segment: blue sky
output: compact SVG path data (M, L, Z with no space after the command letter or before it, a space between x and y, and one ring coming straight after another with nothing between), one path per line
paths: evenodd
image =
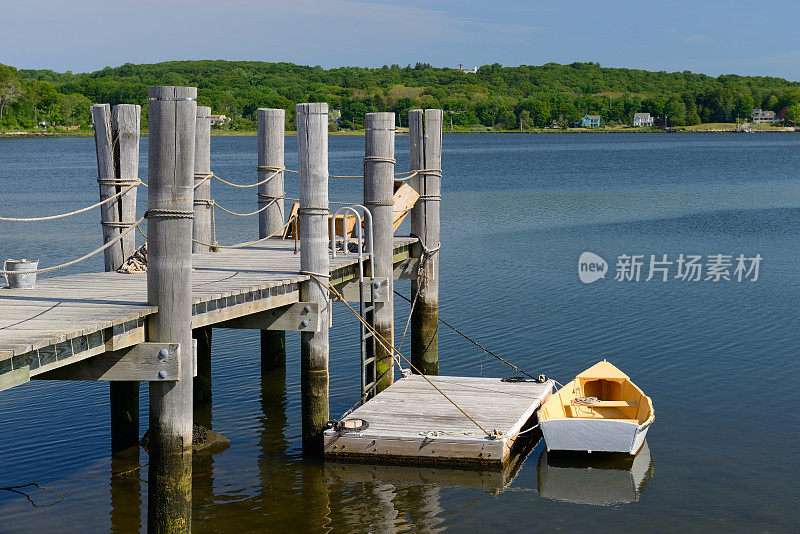
M506 66L554 62L595 61L602 65L673 71L689 70L714 75L729 73L777 76L800 81L800 40L794 27L800 11L798 0L775 0L769 3L708 0L668 0L664 2L613 0L600 1L442 0L215 0L73 0L4 0L0 12L0 62L23 68L46 68L84 72L128 62L141 63L175 59L230 59L280 61L323 66L405 64L423 61L439 66L476 65L498 62Z

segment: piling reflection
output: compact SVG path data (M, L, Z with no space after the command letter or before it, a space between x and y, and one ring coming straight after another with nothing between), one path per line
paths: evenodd
M176 452L175 443L155 444L151 442L149 452L150 460L148 468L148 497L147 528L148 532L190 532L192 523L192 451Z
M611 505L637 502L654 472L653 460L647 442L642 448L636 456L603 454L569 453L543 450L539 458L537 474L539 492L543 497L566 502L595 505Z
M213 489L214 485L214 454L210 452L193 452L192 464L192 515L194 521L202 521L213 515L214 499ZM211 405L207 404L197 407L194 411L194 424L201 426L209 430L213 430L213 423Z
M110 496L111 508L110 512L111 526L111 532L124 532L139 531L141 527L141 508L142 507L140 449L138 445L119 452L111 457Z

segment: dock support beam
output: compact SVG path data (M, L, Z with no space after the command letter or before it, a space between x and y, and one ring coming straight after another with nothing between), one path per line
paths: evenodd
M439 371L438 356L438 307L439 271L438 250L440 243L440 191L441 173L433 170L441 168L442 126L443 111L437 109L409 110L410 170L424 169L428 171L411 178L411 184L420 196L411 212L411 234L419 238L421 242L413 246L412 254L420 259L424 265L421 275L412 281L412 301L416 300L411 321L411 347L412 363L424 374L437 375Z
M92 106L92 117L94 126L98 168L98 179L101 200L105 200L133 184L138 178L140 122L141 106L125 104L114 106L113 111L108 104ZM111 439L112 454L139 444L139 382L135 381L110 382L109 388ZM136 220L136 188L132 188L120 198L101 207L101 220L104 242L108 242L125 230L125 223L131 223ZM132 232L104 251L105 271L116 271L135 250L135 232Z
M284 216L284 172L276 170L284 168L284 147L285 109L273 109L259 108L257 112L258 130L257 140L258 152L258 183L268 179L270 180L258 186L258 208L267 208L259 214L259 237L263 238L279 231L285 223ZM286 366L285 332L278 330L262 330L261 335L261 370Z
M210 130L211 126L210 122L211 108L206 106L198 106L196 117L194 172L193 234L192 251L196 253L207 253L211 250L209 246L198 243L212 243L211 196ZM197 374L194 378L193 391L194 404L197 406L210 404L212 400L212 365L211 358L212 336L212 326L205 326L193 330L192 337L197 340Z
M374 276L387 278L389 300L385 303L376 303L376 309L373 313L373 324L378 334L391 348L394 344L393 297L393 214L395 135L394 125L396 116L392 112L366 113L364 180L363 198L365 206L369 209L372 215L374 249L371 266ZM376 376L379 380L375 393L379 393L394 382L392 351L380 343L374 341L368 345L376 357Z
M298 134L298 157L300 177L300 202L298 228L300 247L300 261L301 273L312 273L325 283L329 281L328 184L328 103L305 103L296 105L296 119ZM328 299L328 290L313 278L300 284L300 300L320 303L320 312L323 317L319 332L301 332L301 381L303 449L306 453L322 454L322 433L329 419L329 325L330 303Z
M192 266L193 184L197 89L193 87L151 87L149 91L149 111L148 268L147 275L148 303L158 306L159 312L147 318L148 341L178 342L181 362L180 381L150 382L150 456L148 482L148 532L191 532L191 496L193 409L193 359L191 321Z

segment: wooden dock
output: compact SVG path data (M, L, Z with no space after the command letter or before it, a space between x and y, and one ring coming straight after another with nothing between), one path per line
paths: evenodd
M508 462L512 448L520 432L534 423L536 410L549 396L553 389L553 382L504 382L499 378L483 378L440 376L428 378L489 432L500 431L499 437L489 437L483 432L421 376L413 375L398 381L354 411L346 420L361 419L369 424L362 431L341 431L332 428L324 432L324 449L326 458L372 462L407 463L425 463L481 466L500 469Z
M157 307L147 305L147 275L104 272L79 274L41 279L34 290L0 289L0 390L9 388L63 367L112 351L128 348L145 342L145 317L158 312ZM192 328L211 325L222 327L242 327L230 322L271 310L288 312L291 305L300 302L300 283L310 278L300 274L300 254L295 254L293 241L274 239L259 246L243 249L227 249L217 253L193 254L192 293ZM339 255L331 259L331 284L339 286L357 278L356 254ZM408 265L410 249L416 238L396 237L394 241L394 261L398 277ZM303 331L299 324L282 329ZM280 315L291 321L292 314ZM47 378L66 378L48 374Z
M335 459L460 465L499 472L499 476L479 477L478 486L502 487L516 467L510 452L521 432L533 425L536 410L552 391L552 383L510 382L487 378L438 377L438 317L441 181L442 109L409 110L409 171L395 172L394 113L367 113L362 177L328 174L328 103L301 103L295 107L298 171L285 168L285 110L259 109L257 183L234 183L212 173L210 153L210 108L196 105L197 87L156 86L148 90L149 145L147 183L139 179L140 106L123 104L92 106L101 202L75 211L29 218L1 217L1 221L24 223L68 217L99 207L105 245L82 257L39 271L43 273L70 266L103 251L105 271L41 278L33 289L0 289L0 391L34 380L108 380L112 454L139 445L140 381L149 388L148 532L191 531L192 495L192 449L195 407L211 403L213 327L261 330L261 370L286 367L285 331L300 331L301 431L304 452ZM369 427L351 433L329 428L330 295L360 304L351 310L360 318L362 399L371 399L350 416L368 421ZM459 405L461 412L421 376L411 376L391 385L396 359L392 280L411 279L410 362ZM238 217L258 216L260 239L232 248L215 245L216 208ZM260 208L252 213L236 213L215 201L211 179L245 190ZM349 207L329 198L329 178L362 178L363 201ZM134 228L147 219L147 274L116 273L136 252ZM285 173L296 173L299 198L288 219L285 213ZM356 235L337 235L337 212L351 214ZM147 212L136 222L136 187L147 185ZM412 237L393 237L400 219L410 214ZM414 201L401 203L393 193L405 188ZM406 471L408 478L437 476L427 471ZM20 272L2 269L12 287ZM295 241L267 236L286 236L289 228ZM341 218L343 231L351 220ZM360 477L358 469L343 470Z

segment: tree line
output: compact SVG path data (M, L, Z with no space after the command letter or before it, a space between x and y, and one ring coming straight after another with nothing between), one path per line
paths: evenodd
M779 78L730 75L712 77L687 71L673 73L602 67L597 63L548 64L537 66L504 67L499 64L481 66L475 74L449 68L438 68L426 63L404 66L394 65L377 68L344 67L328 69L284 63L209 60L201 61L174 61L141 65L127 64L90 73L78 73L20 69L0 64L0 129L30 128L38 124L86 127L90 125L89 107L93 103L137 103L143 105L143 125L147 125L147 92L150 85L189 85L198 87L198 104L210 106L214 113L225 114L233 120L224 127L236 130L254 130L256 109L263 107L282 108L287 110L287 129L294 129L294 107L299 102L327 102L331 108L341 110L340 128L363 128L365 112L394 111L403 122L409 109L424 107L445 109L447 125L463 128L517 129L572 124L585 114L600 115L605 124L630 124L634 112L647 112L655 116L668 116L670 125L680 126L711 122L728 122L749 117L754 107L776 111L793 120L800 113L800 84Z

